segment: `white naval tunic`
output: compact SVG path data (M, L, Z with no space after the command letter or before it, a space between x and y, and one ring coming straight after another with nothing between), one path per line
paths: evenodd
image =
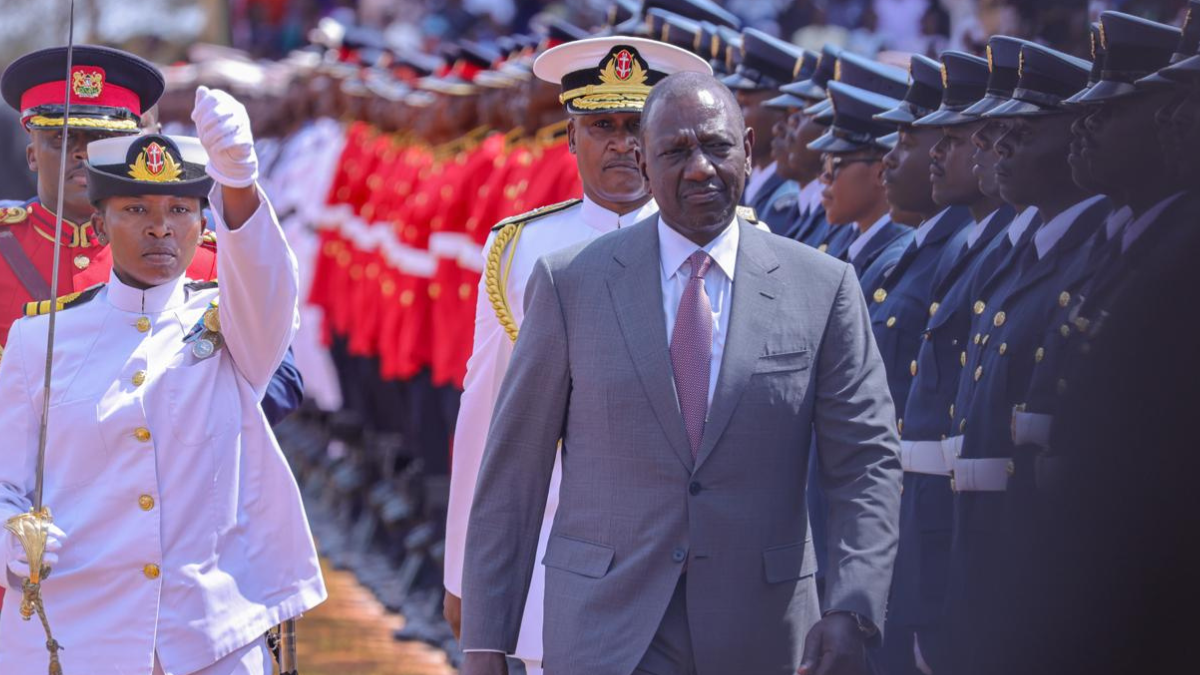
M455 431L450 499L448 511L444 577L447 590L461 597L464 554L468 521L493 409L513 350L513 344L499 322L489 300L484 276L481 280L475 316L475 334ZM631 225L657 213L657 204L652 200L637 211L619 216L584 197L582 203L533 221L523 229L516 248L505 291L513 317L519 327L523 319L526 283L537 260L547 254L594 239L619 227ZM513 656L537 664L542 658L542 623L545 569L538 563L534 571L525 607L517 649ZM552 476L548 501L539 539L537 561L541 562L556 509L562 466L557 458ZM494 234L486 242L482 255L486 256L492 245Z
M327 596L297 485L258 404L297 327L297 267L267 199L243 227L232 232L223 224L220 186L210 195L218 239L219 289L189 290L182 279L143 291L122 284L115 276L92 300L58 314L45 478L45 501L66 536L58 564L43 585L44 601L66 673L97 675L151 675L156 655L165 674L180 675L202 670L257 640L273 625L313 608ZM33 490L48 316L24 318L14 323L0 369L0 521L28 509ZM44 673L47 657L41 625L19 618L20 592L8 592L0 616L0 673ZM198 360L182 339L217 295L224 345L212 358ZM20 585L6 570L4 582L10 589Z

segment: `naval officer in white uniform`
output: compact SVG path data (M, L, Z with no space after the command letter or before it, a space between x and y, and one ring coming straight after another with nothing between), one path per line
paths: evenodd
M297 267L271 206L256 185L258 170L246 109L225 92L199 89L193 116L200 139L152 135L99 140L88 146L88 190L97 208L93 226L111 242L113 270L108 283L59 300L51 389L44 498L55 518L47 561L53 568L41 589L66 673L96 675L267 675L273 672L263 634L273 626L313 608L327 596L295 480L258 405L297 328ZM34 487L48 320L48 301L30 306L13 327L0 369L0 522L29 509ZM9 588L0 617L0 673L43 673L48 659L41 625L19 619L20 581L29 571L20 545L6 531L0 538L0 582ZM205 229L205 200L217 224L219 283L191 283L183 276Z
M657 206L650 196L635 155L642 106L653 84L674 72L713 72L706 61L686 51L657 41L627 37L604 37L574 41L546 51L532 65L537 78L563 86L562 100L569 115L569 141L583 180L584 198L541 208L503 221L495 227L484 248L485 272L481 280L475 320L475 333L455 433L445 559L446 616L458 633L467 524L491 418L522 318L526 282L537 260L547 254L594 238L657 214ZM521 631L514 657L524 661L529 675L541 675L544 572L540 565L535 569L524 612ZM556 463L541 532L538 559L542 557L556 508L560 466Z

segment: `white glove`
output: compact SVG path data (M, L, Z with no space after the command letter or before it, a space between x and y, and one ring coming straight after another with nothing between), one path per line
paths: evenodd
M4 556L9 572L22 579L30 577L30 570L25 550L16 536L7 530L0 530L4 534L0 539L0 548L5 549L0 551ZM43 564L52 568L56 566L59 559L58 554L67 535L56 525L49 524L46 548L43 558Z
M217 182L228 187L243 188L253 185L258 176L258 164L249 117L244 106L229 94L224 91L201 86L197 88L194 110L191 117L197 129L197 136L210 157L205 171Z

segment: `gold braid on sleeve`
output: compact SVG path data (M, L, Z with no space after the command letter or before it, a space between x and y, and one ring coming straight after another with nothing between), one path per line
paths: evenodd
M498 230L488 253L485 266L485 290L498 320L510 339L515 342L518 335L518 327L512 313L505 293L506 283L512 264L517 242L524 226L524 222L513 222ZM505 265L504 252L511 241L512 246Z

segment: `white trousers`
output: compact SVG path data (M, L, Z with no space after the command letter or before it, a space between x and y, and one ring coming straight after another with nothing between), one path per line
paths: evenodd
M155 653L153 675L272 675L273 669L273 658L263 636L255 641L243 647L238 649L211 665L192 673L169 673L163 668Z

